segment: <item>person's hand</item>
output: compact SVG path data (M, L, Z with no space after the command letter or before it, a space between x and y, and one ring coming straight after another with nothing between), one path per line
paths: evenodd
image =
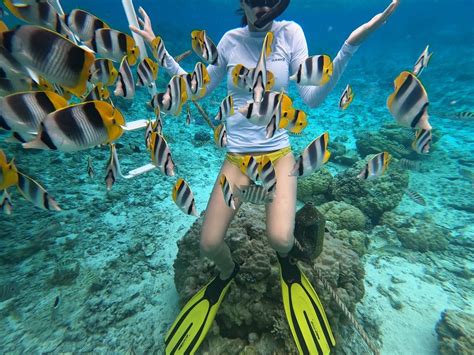
M129 26L130 30L138 34L144 38L144 40L150 44L155 38L156 37L153 31L150 18L142 7L139 7L139 12L142 17L142 18L138 17L138 19L139 23L142 28L142 29L136 27L132 25Z
M384 24L387 20L392 14L398 6L401 0L393 0L391 4L382 12L373 17L370 21L362 25L353 31L347 40L348 43L355 46L359 45L372 33Z

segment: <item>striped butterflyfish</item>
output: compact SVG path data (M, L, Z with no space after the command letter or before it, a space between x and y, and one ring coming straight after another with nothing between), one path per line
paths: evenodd
M90 69L90 73L89 80L92 84L96 85L100 82L106 86L110 86L114 85L116 81L118 76L118 72L114 66L113 62L111 60L103 58L95 60Z
M427 92L418 78L408 71L404 71L394 80L394 91L388 98L387 105L391 113L399 125L413 128L430 130L431 126L428 121L429 118L427 109L429 104Z
M185 214L192 215L197 217L198 215L195 204L194 196L189 186L183 178L179 178L172 190L172 196L173 200L176 204Z
M284 127L280 127L286 129L290 132L294 134L301 134L301 133L306 127L308 123L307 116L307 115L304 111L297 109L290 109L287 114L287 116L288 124Z
M120 66L117 80L114 92L114 95L122 97L126 99L133 99L135 95L135 81L131 70L128 62L125 57L123 57Z
M179 75L175 75L168 83L166 91L163 93L159 93L154 96L151 102L151 106L155 109L157 106L162 111L169 113L173 115L179 115L181 111L183 105L188 99L185 79Z
M351 86L348 84L344 90L340 98L339 103L339 108L342 110L346 110L353 100L354 96L354 94Z
M59 95L50 91L37 91L35 92L22 92L6 96L0 99L0 128L16 133L16 137L24 141L33 139L40 126L41 122L45 119L47 115L59 109L64 108L68 105L67 101Z
M205 30L195 30L191 32L192 48L198 57L210 64L214 65L218 64L218 51L216 46L212 40L208 36Z
M233 192L232 187L226 176L223 173L220 177L219 181L223 194L224 200L226 204L229 208L236 209Z
M158 64L151 59L146 56L139 64L137 68L138 79L137 86L150 87L154 84L158 74Z
M3 0L5 5L14 16L32 25L37 25L49 29L70 39L74 36L70 29L67 25L62 16L61 17L56 8L47 0L39 0L23 2L7 0Z
M162 135L152 131L150 139L150 144L149 148L151 153L151 158L152 162L155 166L159 168L162 173L167 176L174 176L176 166L172 158L170 149L165 139Z
M386 170L391 159L391 155L387 152L383 152L377 154L371 158L369 160L357 177L362 179L369 180L374 179L383 175Z
M302 62L299 66L296 73L288 79L295 81L300 85L309 86L322 86L328 83L333 73L333 64L330 57L326 55L316 55L308 57L303 63Z
M88 12L81 9L73 9L69 14L65 15L65 19L66 23L71 30L78 36L80 40L84 42L92 40L94 36L96 30L101 29L106 29L110 28L105 22L98 18L94 15Z
M240 186L235 188L235 197L241 202L246 202L258 205L263 205L272 202L274 197L274 192L269 192L265 186L255 184L251 184L247 186Z
M329 133L325 132L318 137L309 144L303 151L297 160L292 170L289 174L289 176L295 176L302 177L307 176L311 174L315 171L319 169L328 161L330 157L330 153L327 149L329 140Z
M37 182L31 178L19 172L18 173L18 181L17 188L24 198L30 202L35 206L42 209L46 210L50 210L61 211L61 209L58 205L54 198L52 198L46 190Z
M115 144L111 143L110 146L110 154L106 169L106 174L104 179L106 186L107 190L110 191L118 178L123 177L120 166L117 153Z
M120 111L107 102L101 101L91 101L69 106L51 113L42 121L38 134L35 140L23 144L23 147L29 149L36 149L57 150L65 152L71 152L91 148L101 144L106 144L116 140L122 135L125 124L124 118Z
M210 77L206 67L202 62L197 62L192 73L184 74L181 76L185 79L187 95L188 99L194 100L202 98L206 94L207 86L210 81Z
M426 202L424 198L417 192L409 189L405 189L404 192L411 200L418 204L422 206L426 206Z
M261 181L263 185L268 192L274 192L276 187L277 180L275 171L274 166L270 158L266 154L259 160L259 173Z
M278 116L278 118L282 123L277 126L281 128L285 127L288 122L287 119L289 112L292 108L292 101L290 97L284 93L272 91L266 91L263 99L261 103L251 102L237 110L248 119L252 123L259 126L268 126L273 116Z
M247 155L243 156L240 162L240 168L241 172L248 176L251 180L255 182L259 180L260 180L259 165L257 159L256 159L251 155Z
M221 123L214 128L214 141L216 145L220 148L223 148L227 146L227 132L224 123Z
M121 62L124 55L127 59L128 63L133 66L137 63L140 54L139 49L132 37L122 32L113 29L103 28L95 31L94 36L91 40L87 42L88 46L100 55L101 57L109 59L115 62Z
M249 69L241 64L237 64L233 69L231 73L232 82L234 86L246 91L252 92L252 79L254 75L256 68ZM274 74L271 71L267 70L266 75L267 76L266 91L271 90L274 84L275 80Z
M432 135L431 130L427 130L421 129L416 131L415 139L414 140L412 144L412 148L419 154L428 154L431 146L432 139Z
M192 117L191 113L190 106L191 105L187 104L186 113L186 119L185 124L189 126L191 123Z
M110 96L110 92L108 90L106 86L105 86L100 82L93 87L91 89L87 95L85 97L83 101L85 102L88 101L95 101L97 100L102 101L106 101L108 100Z
M267 32L267 33L264 39L260 55L255 69L252 74L252 85L251 87L253 95L253 101L258 104L262 102L266 91L267 79L266 58L270 55L271 51L271 46L273 42L274 36L273 32Z
M18 184L18 171L14 163L14 158L9 163L5 154L0 148L0 190L5 190L10 187Z
M159 65L164 66L166 58L168 54L165 47L164 43L161 37L157 36L156 38L152 40L151 44L152 50L153 55L157 61L158 61Z
M422 72L424 68L426 68L430 60L433 53L429 53L429 45L427 45L425 49L417 60L414 66L413 70L413 74L417 76L421 75Z
M154 132L160 135L162 135L162 121L161 116L159 113L154 121L150 120L148 120L145 132L145 144L148 150L150 150L151 135Z
M233 96L229 95L223 99L219 107L219 110L217 114L214 119L218 121L220 121L224 120L230 116L234 115L234 107Z
M30 25L22 25L11 31L4 32L0 34L0 44L19 62L23 65L52 83L60 85L78 97L82 96L86 90L86 86L90 67L94 61L95 57L92 53L83 49L57 33L41 27Z
M5 189L0 199L0 208L4 214L10 215L12 213L13 205L11 198L7 190Z

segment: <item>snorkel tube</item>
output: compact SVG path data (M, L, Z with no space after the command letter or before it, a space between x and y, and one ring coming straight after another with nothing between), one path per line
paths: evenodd
M290 2L290 0L279 0L277 4L268 12L264 15L255 21L254 25L258 28L262 28L264 27L273 20L284 12L288 6Z

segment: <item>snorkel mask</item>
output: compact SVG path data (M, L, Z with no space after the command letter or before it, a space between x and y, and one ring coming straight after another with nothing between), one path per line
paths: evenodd
M254 24L257 28L262 28L272 21L277 17L283 13L288 6L291 0L244 0L246 4L253 8L254 7L268 7L272 9L263 15L263 16L256 20Z

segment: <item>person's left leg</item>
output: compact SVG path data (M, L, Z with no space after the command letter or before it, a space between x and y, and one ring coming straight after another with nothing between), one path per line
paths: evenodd
M266 222L267 234L271 247L282 256L286 256L293 246L294 242L294 222L296 210L296 198L297 178L293 176L288 176L295 164L295 158L291 152L277 160L274 166L277 180L275 195L272 202L266 205Z

